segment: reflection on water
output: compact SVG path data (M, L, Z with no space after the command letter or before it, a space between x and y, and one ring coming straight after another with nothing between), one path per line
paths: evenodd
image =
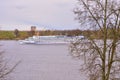
M17 67L13 73L11 75L12 80L85 80L85 77L79 70L81 62L81 61L76 60L71 57L68 52L68 45L26 45L21 45L16 41L1 41L0 43L3 45L2 48L3 49L5 50L5 56L6 60L9 60L9 64L12 65L13 65L17 62L21 60L21 62Z

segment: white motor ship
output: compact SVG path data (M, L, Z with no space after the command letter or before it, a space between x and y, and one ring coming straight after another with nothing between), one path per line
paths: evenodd
M40 38L39 40L39 36L32 36L34 37L29 37L24 40L19 40L19 43L22 44L36 44L34 43L39 42Z
M81 39L85 37L83 36L76 36L72 37L64 36L34 36L32 37L28 37L27 39L23 40L19 40L19 43L22 44L67 44L74 40L74 39L79 38Z

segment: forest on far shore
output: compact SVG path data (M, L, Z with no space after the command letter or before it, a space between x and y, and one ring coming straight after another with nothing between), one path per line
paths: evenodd
M44 36L55 35L59 35L74 36L78 36L82 35L86 37L90 37L96 39L102 39L103 37L103 33L99 30L82 30L77 29L73 30L53 30L39 31L39 36ZM32 36L34 35L29 34L32 32L30 31L19 31L18 35L16 38L14 31L0 31L0 40L11 40L20 39L24 39L28 37ZM112 38L113 37L111 31L111 29L109 29L108 33L107 33L109 38ZM117 34L120 35L120 33Z

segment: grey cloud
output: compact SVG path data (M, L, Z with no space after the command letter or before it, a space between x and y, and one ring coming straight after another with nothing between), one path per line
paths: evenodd
M19 5L14 7L17 9L20 10L27 8L26 6Z
M32 25L37 24L42 24L57 26L61 26L65 27L70 26L74 26L74 20L73 22L74 17L73 15L72 8L74 8L73 3L74 5L74 0L5 0L4 2L0 3L0 6L2 3L2 9L1 7L0 12L3 14L1 15L0 13L0 17L3 17L1 18L0 19L0 23L9 24L9 23L12 24L34 24ZM29 22L27 21L31 21L31 23Z

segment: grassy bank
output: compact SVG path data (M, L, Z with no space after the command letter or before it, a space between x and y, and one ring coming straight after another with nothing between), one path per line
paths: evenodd
M21 31L20 30L19 35L20 36L16 37L15 38L14 31L0 31L0 40L9 40L22 39L26 39L24 38L28 37L28 35L27 31Z

